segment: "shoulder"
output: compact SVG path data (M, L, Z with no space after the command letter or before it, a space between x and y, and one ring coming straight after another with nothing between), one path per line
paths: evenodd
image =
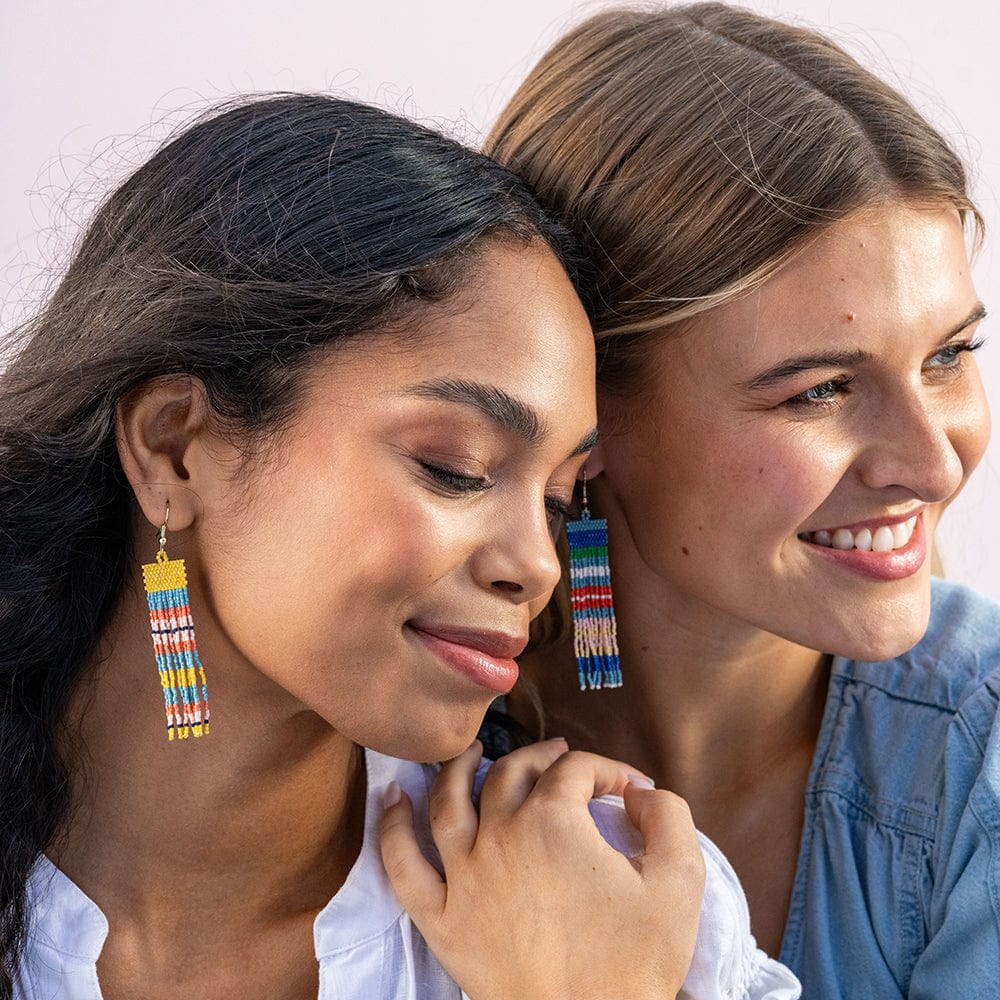
M1000 683L1000 607L963 586L935 580L929 626L920 643L892 660L870 663L836 659L832 664L829 694L808 788L802 847L783 954L807 982L873 995L951 996L960 982L966 995L992 995L1000 947L1000 728L997 724Z

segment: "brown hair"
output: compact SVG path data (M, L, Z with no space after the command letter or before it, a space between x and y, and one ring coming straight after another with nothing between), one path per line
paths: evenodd
M831 224L859 209L891 201L953 204L981 237L982 219L968 197L964 166L945 141L909 102L823 35L716 2L650 9L611 8L592 17L564 36L545 54L502 113L487 140L487 152L524 176L542 199L574 228L594 262L594 279L585 295L598 339L598 384L609 392L636 387L650 336L761 283Z

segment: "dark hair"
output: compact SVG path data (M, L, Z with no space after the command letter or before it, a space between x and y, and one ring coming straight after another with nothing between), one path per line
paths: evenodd
M458 294L473 275L478 252L493 241L545 241L576 280L573 245L563 228L549 220L519 179L484 156L417 124L369 106L324 96L282 95L219 108L177 136L108 198L91 225L48 306L18 333L21 349L0 377L0 994L9 998L26 929L25 882L39 852L52 842L66 818L69 791L63 720L66 707L122 594L132 554L128 526L134 500L118 460L114 435L116 406L124 396L158 376L183 373L200 378L214 411L251 445L280 427L294 413L297 385L315 350L339 338L390 327Z

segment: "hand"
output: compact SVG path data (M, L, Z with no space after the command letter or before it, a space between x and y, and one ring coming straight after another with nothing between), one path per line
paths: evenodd
M606 1000L623 996L633 1000L660 1000L675 996L685 978L694 948L704 883L704 863L688 808L679 797L629 781L630 767L592 754L568 752L564 741L549 741L516 751L492 765L483 784L478 815L470 794L482 751L478 743L442 768L431 789L430 826L444 869L444 878L421 854L414 831L411 806L405 794L385 811L382 823L382 857L395 892L442 965L473 1000ZM601 836L587 807L593 797L604 794L623 794L627 814L642 834L646 851L631 860L614 850Z

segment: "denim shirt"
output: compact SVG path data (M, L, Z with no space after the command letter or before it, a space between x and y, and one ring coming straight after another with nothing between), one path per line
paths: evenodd
M804 998L859 1000L1000 998L1000 725L996 724L1000 688L1000 607L964 587L934 580L929 630L919 644L898 658L876 664L834 659L827 703L806 792L805 822L790 908L780 958L801 978Z

